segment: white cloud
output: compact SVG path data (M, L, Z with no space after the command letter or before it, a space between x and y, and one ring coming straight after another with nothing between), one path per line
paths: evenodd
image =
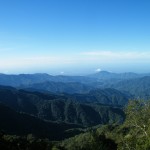
M102 69L98 68L94 71L96 72L100 72L101 70Z
M131 52L127 51L129 52L121 51L88 51L90 52L86 52L82 53L82 55L92 60L96 60L100 62L110 62L114 61L117 62L120 61L118 62L132 61L130 62L137 61L150 61L150 52L140 52L136 51L135 53L135 51Z
M64 73L64 71L61 71L60 74L63 75Z
M13 56L15 57L9 56L6 60L6 56L5 59L1 54L0 59L0 71L3 70L15 69L32 68L30 69L41 68L54 68L75 67L86 68L92 66L96 66L108 64L106 65L108 66L113 64L118 65L129 63L132 65L133 63L137 64L141 63L146 64L150 63L150 52L140 52L136 51L132 52L118 51L88 51L88 52L72 54L65 55L44 55L42 56L40 55L28 57L29 56L17 56L19 57ZM94 71L99 72L100 68L98 68ZM60 73L63 74L63 71Z

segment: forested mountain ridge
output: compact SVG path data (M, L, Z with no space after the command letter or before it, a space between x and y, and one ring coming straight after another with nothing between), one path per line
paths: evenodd
M0 136L0 148L5 149L8 147L8 149L14 147L14 149L24 149L23 147L35 147L40 150L42 146L50 147L56 145L47 140L41 141L43 140L35 140L41 138L47 138L50 140L57 140L57 141L77 135L84 132L88 131L89 129L84 127L90 127L90 128L94 125L111 124L119 124L123 122L125 118L124 113L122 109L116 106L103 104L98 103L98 101L92 102L87 102L87 100L79 99L76 94L64 94L66 93L58 94L46 93L26 91L24 90L19 90L12 87L4 86L0 86L0 119L1 121L0 128L4 133ZM14 134L20 137L18 137L11 135L4 135L6 134ZM86 94L81 94L83 99ZM21 147L21 148L18 147L18 143ZM90 98L88 94L88 99ZM32 137L35 136L36 139ZM30 136L31 133L33 136ZM3 145L1 145L2 141ZM40 144L44 144L43 146Z
M115 83L110 86L112 88L114 88L118 90L130 93L135 99L143 99L147 100L150 99L150 76L145 76L145 77L134 79L130 79L122 81Z
M87 103L83 101L80 104L80 100L76 97L76 101L75 99L73 99L72 95L69 96L64 94L60 95L52 94L47 94L36 92L29 92L8 87L9 88L5 87L5 88L1 87L0 90L0 101L6 105L19 112L24 112L28 114L31 114L40 118L43 119L54 121L60 121L62 122L80 124L85 126L89 126L93 125L110 123L117 122L119 123L123 121L124 117L124 115L122 111L119 107L110 106L102 104L95 102L95 104L93 103Z
M148 99L150 98L149 93L149 82L150 74L146 74L126 73L113 73L105 71L101 71L101 72L92 75L86 76L54 76L46 74L30 74L10 75L0 74L0 85L11 86L15 87L19 89L24 89L30 91L46 92L59 93L67 93L71 94L78 93L83 94L88 93L92 90L99 89L113 88L126 93L129 97L134 98L139 98Z
M28 135L32 134L38 138L47 138L50 140L62 140L66 138L70 138L65 140L65 141L53 143L45 140L45 144L56 149L73 150L77 149L81 150L89 148L89 150L98 149L109 150L113 145L114 150L118 148L120 150L123 146L125 150L127 150L127 143L131 148L136 147L142 150L150 145L146 137L149 133L147 117L149 114L148 107L142 107L147 103L135 103L136 109L140 112L136 112L134 116L131 116L134 109L130 104L127 106L129 99L137 99L142 98L146 100L150 98L149 91L150 93L150 78L149 74L141 74L141 75L132 73L118 74L107 72L101 72L93 76L74 76L70 77L66 76L51 76L47 74L21 75L10 75L6 76L2 74L0 76L0 83L3 83L0 87L0 121L1 119L0 129L3 134L0 133L0 149L2 141L9 144L4 144L6 147L15 144L11 142L15 140L9 138L14 136L5 136L5 134L14 134L19 135L18 139L19 145L23 144L21 140L24 139L28 146L39 145L39 149L42 142L34 139L35 143L28 140ZM136 118L142 130L139 130L138 126L134 127L136 124L131 124ZM27 150L17 146L17 140L16 143L15 150ZM143 116L146 120L144 126L142 126ZM145 136L143 133L146 131ZM91 143L89 146L89 140ZM136 146L134 142L137 142ZM46 150L46 148L41 149ZM71 138L72 136L76 137Z
M55 122L45 121L34 116L28 115L30 114L16 112L16 111L8 107L1 103L0 104L0 121L1 121L0 125L0 129L7 133L7 134L11 134L24 135L31 134L31 133L37 137L42 138L48 138L51 140L59 140L63 139L68 136L65 132L67 130L75 128L82 128L82 126L74 124L59 123Z
M68 94L77 93L86 93L95 88L94 87L94 86L87 85L79 82L66 82L68 83L61 82L45 81L47 82L37 83L32 84L28 85L20 86L17 88L26 90L31 91L41 91L46 92L61 93L70 93Z
M103 80L112 79L117 79L122 80L131 79L140 78L146 76L150 76L150 73L144 73L140 74L132 72L119 73L115 73L106 71L100 71L100 72L93 74L87 76L89 77Z
M4 74L0 74L0 85L4 85L18 87L18 86L35 84L36 83L43 83L48 81L51 82L64 82L62 83L71 82L77 82L86 84L90 84L96 82L104 82L107 80L122 80L140 78L146 76L150 76L150 74L149 73L145 74L138 74L130 72L124 73L113 73L105 71L100 71L100 72L93 74L85 76L73 76L61 75L57 75L55 76L44 73L28 74L10 75Z
M94 127L86 130L86 132L80 134L62 141L56 142L55 143L47 140L37 139L30 135L29 135L22 137L18 137L10 135L6 135L4 132L0 132L0 148L2 148L8 150L13 147L14 150L26 150L27 148L31 150L45 150L49 149L66 150L85 150L83 149L90 150L123 150L121 149L127 150L131 149L144 150L149 150L150 146L150 140L149 142L150 134L149 118L150 114L150 103L148 100L147 102L141 101L134 101L132 100L124 110L126 115L126 119L124 123L120 125L112 124ZM0 109L0 111L2 110L4 109Z
M35 74L26 74L12 75L0 74L0 85L4 85L17 87L19 86L26 85L30 85L36 83L41 83L49 81L50 82L77 82L84 83L91 82L94 80L90 78L85 76L66 76L60 75L54 76L44 73L37 73Z

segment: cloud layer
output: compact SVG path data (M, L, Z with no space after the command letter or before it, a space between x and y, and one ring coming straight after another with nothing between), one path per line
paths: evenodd
M131 51L132 52L128 51L129 52L121 51L123 52L119 51L120 52L116 51L88 51L90 52L85 52L81 54L85 56L88 58L92 58L94 60L99 60L101 62L110 61L108 62L114 61L118 62L119 61L128 61L132 62L137 61L150 61L150 52L139 52L133 51L135 52Z
M6 70L13 69L28 68L32 69L37 68L47 68L53 68L62 67L60 68L67 67L71 67L73 68L75 66L80 68L83 66L87 68L91 65L96 67L103 66L106 64L109 64L109 68L111 68L110 65L122 66L120 65L123 64L127 64L131 66L138 63L145 64L150 64L150 52L142 52L134 51L128 52L122 51L86 51L88 52L77 53L65 55L66 54L58 55L42 55L27 57L29 56L17 56L19 57L14 56L10 56L6 59L1 56L0 57L0 72L5 69ZM102 70L101 69L99 68L94 71L98 72Z

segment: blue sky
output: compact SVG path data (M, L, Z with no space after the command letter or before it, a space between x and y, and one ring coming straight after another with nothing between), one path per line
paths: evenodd
M150 2L149 0L0 0L0 72L5 73L25 73L46 72L50 74L86 74L93 73L100 70L106 70L116 72L126 72L130 71L135 72L150 72L149 68L150 62Z

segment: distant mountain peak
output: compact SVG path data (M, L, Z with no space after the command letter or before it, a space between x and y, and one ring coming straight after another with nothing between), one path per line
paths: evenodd
M97 72L97 74L109 74L113 72L105 71L106 70Z

